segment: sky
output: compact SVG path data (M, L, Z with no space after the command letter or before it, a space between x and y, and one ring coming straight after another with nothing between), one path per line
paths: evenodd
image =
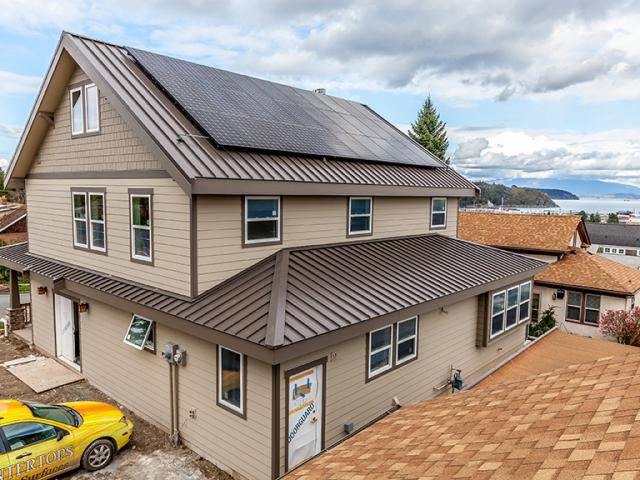
M594 179L640 185L640 28L640 1L559 0L396 0L392 2L364 0L325 0L314 2L295 0L147 0L141 3L134 0L0 0L0 167L8 165L62 30L78 33L119 44L141 48L308 89L324 87L328 93L365 103L405 131L414 120L426 96L430 94L447 126L453 167L473 180L567 178Z

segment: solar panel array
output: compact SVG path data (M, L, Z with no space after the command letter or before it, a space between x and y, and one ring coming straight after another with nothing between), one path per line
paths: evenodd
M354 102L222 70L132 48L126 48L133 58L195 121L217 144L222 146L328 157L438 167L442 167L441 163L364 105Z

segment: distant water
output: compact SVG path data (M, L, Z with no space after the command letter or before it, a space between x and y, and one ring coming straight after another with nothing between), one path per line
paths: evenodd
M588 213L592 213L607 214L612 212L627 211L634 213L640 213L640 200L636 199L631 199L627 200L623 199L591 198L584 197L577 200L553 200L560 208L536 208L522 209L520 210L532 212L538 211L543 212L550 212L575 213L583 210Z

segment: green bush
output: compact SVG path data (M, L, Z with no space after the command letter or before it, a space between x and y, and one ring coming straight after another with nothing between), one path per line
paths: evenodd
M539 337L551 329L556 325L555 307L550 307L543 311L540 320L534 324L530 325L529 336Z

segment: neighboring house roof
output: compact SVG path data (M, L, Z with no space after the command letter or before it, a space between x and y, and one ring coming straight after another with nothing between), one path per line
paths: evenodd
M346 328L355 336L390 322L396 317L410 317L532 276L545 267L544 263L524 256L435 234L380 239L330 245L284 249L241 272L192 300L28 253L27 244L0 248L0 257L3 264L19 271L25 270L78 288L88 287L132 303L120 307L144 315L135 305L147 308L147 315L155 317L160 313L202 337L220 340L213 332L265 349L279 349L309 340L331 343L349 338Z
M28 232L13 232L11 233L0 233L0 245L7 245L25 242L28 240Z
M622 357L612 357L556 370L527 379L502 383L417 403L400 409L290 473L286 478L312 480L359 478L376 480L477 478L482 479L612 479L635 478L640 468L640 408L638 382L640 375L640 354L629 354Z
M478 388L505 382L520 380L564 367L594 361L604 357L617 356L623 356L630 353L640 353L638 347L620 344L615 342L591 338L563 332L557 328L535 342L483 380L473 388Z
M626 247L640 248L640 225L624 224L596 223L586 223L586 227L588 231L592 244Z
M316 194L429 195L470 196L478 191L474 185L402 134L365 106L337 98L304 91L102 42L63 32L57 51L6 176L7 185L16 185L27 175L32 159L49 127L47 112L53 112L68 83L76 63L97 85L102 93L158 159L166 170L187 193L248 194L308 194L311 184ZM176 85L167 64L184 70L179 80L194 97L192 102ZM242 91L237 91L228 79L242 83ZM153 78L143 71L141 60L153 74ZM246 118L229 122L240 111ZM288 117L292 123L286 129L282 124ZM258 117L264 117L261 122L248 126ZM268 114L264 105L279 113Z
M21 220L26 218L27 212L26 205L18 205L13 208L4 211L0 211L0 233L4 232L7 229Z
M577 287L618 294L629 295L635 294L640 288L640 271L629 266L602 256L592 254L582 249L575 249L568 253L561 259L555 263L549 264L546 270L536 275L535 282L566 287Z
M464 211L459 214L458 221L459 237L466 240L502 248L527 250L554 253L561 253L569 250L576 231L580 234L583 243L589 243L589 237L580 216L558 215L470 212Z

